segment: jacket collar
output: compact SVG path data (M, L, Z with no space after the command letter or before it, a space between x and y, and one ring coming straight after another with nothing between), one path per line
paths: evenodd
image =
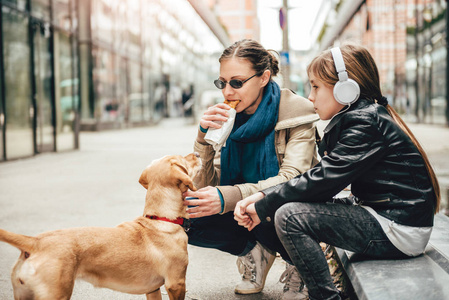
M354 103L343 108L340 112L333 116L329 123L328 124L325 128L323 132L325 134L332 130L335 125L338 124L346 112L351 111L365 107L373 103L373 102L367 99L363 98L358 100Z
M313 104L309 100L294 93L288 89L281 89L281 98L279 106L279 112L278 121L275 128L276 131L294 127L301 125L315 122L319 120L319 117L314 110Z

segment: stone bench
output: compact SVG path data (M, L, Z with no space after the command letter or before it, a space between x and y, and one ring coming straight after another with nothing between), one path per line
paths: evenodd
M449 217L442 214L436 214L435 219L434 226L430 240L424 254L415 258L399 260L364 260L358 255L348 251L336 248L337 255L350 281L359 300L386 300L390 299L401 300L419 299L434 300L438 300L449 299Z

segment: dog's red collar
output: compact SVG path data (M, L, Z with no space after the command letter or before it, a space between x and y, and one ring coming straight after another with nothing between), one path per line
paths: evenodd
M145 215L146 218L155 220L159 220L173 223L182 226L186 232L190 229L190 220L185 218L179 217L177 219L173 220L167 219L169 218L155 216L153 215Z

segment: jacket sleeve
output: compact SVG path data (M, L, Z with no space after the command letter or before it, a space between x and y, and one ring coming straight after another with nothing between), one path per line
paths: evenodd
M322 158L321 162L307 172L292 179L287 182L262 191L266 196L255 204L257 213L262 222L273 220L276 210L284 204L291 202L325 202L331 198L351 183L359 176L365 172L369 172L370 167L374 165L384 154L386 150L383 137L378 128L376 120L373 122L371 115L358 115L351 118L341 119L342 127L337 143L330 153Z
M198 153L202 162L202 167L199 175L195 178L194 183L195 187L199 189L208 186L215 186L219 184L220 180L220 173L218 168L215 163L216 156L216 152L214 151L213 146L208 144L204 139L205 134L198 129L198 134L197 139L194 143L194 151Z
M234 210L236 203L242 199L251 195L259 191L286 181L305 172L313 166L317 162L316 157L315 134L316 123L312 122L295 127L291 129L286 145L285 154L280 165L280 169L278 175L255 183L248 183L231 186L222 186L218 187L222 194L225 202L224 213Z

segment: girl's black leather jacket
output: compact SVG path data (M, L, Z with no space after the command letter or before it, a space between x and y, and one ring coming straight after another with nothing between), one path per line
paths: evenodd
M262 191L266 196L255 204L257 213L262 222L274 220L275 211L284 204L290 202L326 202L350 184L352 193L360 204L372 207L379 214L400 224L419 227L433 226L434 206L434 192L423 158L409 137L400 128L389 114L386 108L366 99L360 99L349 108L334 116L325 129L323 139L319 149L322 159L315 167L285 183L266 189Z

